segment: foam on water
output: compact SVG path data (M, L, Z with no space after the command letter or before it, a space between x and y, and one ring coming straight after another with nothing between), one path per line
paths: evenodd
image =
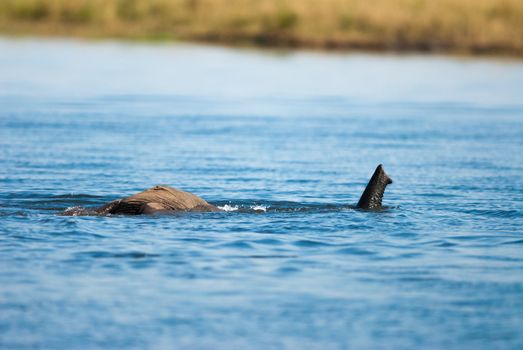
M257 211L266 212L268 208L268 206L260 205L254 205L250 206L250 210L251 209L255 211Z
M226 204L222 206L218 206L218 208L222 210L227 212L231 212L238 211L239 207L240 206L234 205L236 206L232 206L228 204Z
M247 205L243 204L235 205L227 204L217 207L220 209L227 212L234 212L238 211L247 212L266 212L269 207L268 205L261 205L257 204Z

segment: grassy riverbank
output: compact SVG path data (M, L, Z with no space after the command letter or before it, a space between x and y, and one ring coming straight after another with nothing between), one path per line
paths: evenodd
M337 49L357 49L508 54L523 56L523 0L518 0L1 0L0 5L0 33L11 35L62 35L88 37L111 37L141 39L176 39L265 46L302 47Z

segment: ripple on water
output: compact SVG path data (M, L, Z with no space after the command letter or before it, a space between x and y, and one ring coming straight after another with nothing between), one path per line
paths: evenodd
M275 239L265 238L267 239L260 239L252 241L252 243L261 244L261 245L278 246L284 244L283 240Z
M519 210L507 209L465 209L460 211L464 212L462 213L470 214L481 217L506 218L519 218L523 217L523 212Z
M80 252L74 254L76 258L81 259L87 259L91 258L100 259L112 259L110 258L119 259L142 259L160 257L159 254L150 253L139 251L114 252L107 251L86 251Z
M258 254L256 255L250 255L246 256L249 258L258 259L290 259L298 257L297 255L292 255L272 254L268 254L260 255L262 254Z
M275 270L274 273L275 275L280 276L290 275L298 273L302 271L300 268L293 266L284 266Z
M308 240L298 240L292 243L296 246L299 247L310 248L323 247L327 247L333 245L331 244L323 241L315 240L310 240L306 239Z
M236 240L230 242L222 243L215 246L218 248L224 248L245 249L253 249L253 248L252 244L248 241L244 240Z
M506 241L500 244L505 245L523 245L523 239L515 239L517 240Z
M345 248L338 249L334 252L337 254L347 255L366 256L374 256L378 254L374 251L373 251L366 249L355 247L343 247Z
M452 242L447 241L437 242L436 246L444 248L448 248L457 246L457 244Z

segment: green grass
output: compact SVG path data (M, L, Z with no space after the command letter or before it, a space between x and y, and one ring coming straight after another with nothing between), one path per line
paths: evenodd
M402 51L434 51L523 55L523 0L518 0L0 0L0 33L9 34L54 35L65 35L91 37L115 37L145 39L157 38L208 41L236 44L250 44L266 46L289 46L348 49L355 48Z

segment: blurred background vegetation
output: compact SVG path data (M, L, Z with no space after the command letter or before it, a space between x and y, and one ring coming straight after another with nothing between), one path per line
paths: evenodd
M173 39L267 46L299 47L409 51L432 51L523 55L523 0L0 0L0 33L11 35L60 35L90 37L111 37L141 39Z

